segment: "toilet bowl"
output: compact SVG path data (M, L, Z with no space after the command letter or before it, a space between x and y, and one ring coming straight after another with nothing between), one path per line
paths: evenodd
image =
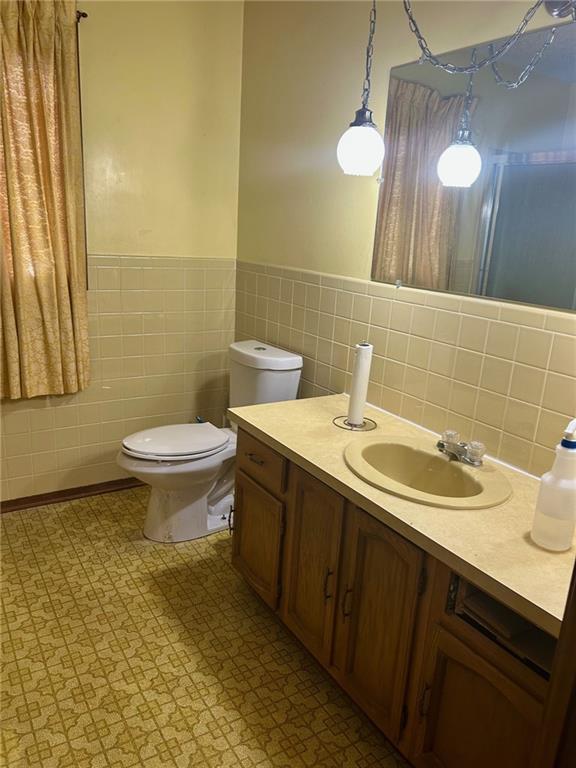
M220 429L209 423L172 425L145 430L125 438L116 459L120 467L152 488L143 532L146 538L159 542L175 543L202 537L228 526L228 520L233 503L234 461L236 450L236 435L231 429Z
M236 450L236 433L230 429L216 427L209 423L171 425L153 428L136 433L124 439L117 460L118 465L130 475L151 486L152 490L143 531L145 536L153 541L174 543L201 537L226 527L229 523L233 503L234 461ZM301 356L254 340L233 342L229 349L230 377L230 406L238 406L296 399L303 361Z

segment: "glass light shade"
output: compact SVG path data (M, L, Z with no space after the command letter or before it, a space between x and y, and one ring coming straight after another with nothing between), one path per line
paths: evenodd
M480 154L474 145L470 143L452 143L441 155L437 164L437 170L438 176L443 185L447 187L470 187L479 176L482 166L482 160Z
M340 139L337 148L337 156L338 162L345 174L363 176L372 176L380 166L384 157L385 151L383 139L379 132L372 124L351 126L344 133Z

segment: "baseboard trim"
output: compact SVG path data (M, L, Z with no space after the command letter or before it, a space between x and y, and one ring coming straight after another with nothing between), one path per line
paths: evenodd
M22 510L94 495L99 495L141 486L144 484L135 478L130 477L84 486L60 490L53 492L8 500L0 502L0 513L5 513Z

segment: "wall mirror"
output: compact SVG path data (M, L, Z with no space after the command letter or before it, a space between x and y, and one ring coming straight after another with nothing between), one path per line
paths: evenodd
M436 166L442 151L453 142L463 109L468 75L450 75L428 64L415 62L391 69L385 136L386 152L381 179L372 274L373 280L547 306L569 310L576 310L576 22L557 27L554 39L525 82L515 89L497 83L489 66L474 75L471 108L472 137L483 161L479 178L469 188L447 187L440 182ZM497 64L501 77L512 82L551 35L551 28L525 34ZM442 57L459 65L469 64L473 49L462 49ZM487 54L489 42L476 47L478 56Z

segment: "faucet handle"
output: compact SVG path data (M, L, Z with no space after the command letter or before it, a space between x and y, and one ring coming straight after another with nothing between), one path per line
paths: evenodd
M486 451L486 446L482 442L476 441L471 441L467 447L467 458L471 460L476 462L480 462Z
M443 432L441 439L445 444L458 444L460 441L460 433L457 431L448 429Z

